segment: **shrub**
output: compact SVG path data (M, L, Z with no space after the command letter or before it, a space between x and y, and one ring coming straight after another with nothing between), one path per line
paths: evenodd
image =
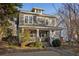
M7 36L9 37L4 37L3 36L2 41L4 41L8 42L9 45L18 45L18 43L17 36Z
M30 33L27 29L24 33L24 35L22 39L21 40L21 45L24 49L26 46L25 47L26 44L26 40L27 42L30 38Z
M18 45L18 40L17 36L13 36L12 33L12 29L8 28L7 29L4 34L6 36L1 38L3 39L1 40L8 42L9 45Z
M38 41L34 42L32 42L26 45L26 46L33 47L42 48L43 46L42 42Z
M35 46L35 42L32 42L26 45L26 46L30 47L34 47Z
M35 47L37 47L42 48L43 46L42 42L38 41L35 42Z
M22 42L28 41L30 38L30 32L29 31L25 31L24 36L22 40Z
M52 43L53 47L57 47L61 46L61 41L58 39L56 39L52 41Z
M48 36L46 39L45 37L45 42L49 42L50 38Z
M8 37L2 37L2 41L7 41Z

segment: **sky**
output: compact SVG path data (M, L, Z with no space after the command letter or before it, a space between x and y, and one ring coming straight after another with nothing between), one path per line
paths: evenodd
M30 10L34 7L43 8L44 10L44 12L42 13L49 14L56 14L57 10L60 6L60 4L56 3L52 4L54 3L24 3L21 9L23 10L27 10L32 11Z

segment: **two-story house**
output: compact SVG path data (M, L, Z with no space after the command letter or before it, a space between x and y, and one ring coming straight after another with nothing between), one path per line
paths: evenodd
M27 28L30 32L30 39L40 38L39 39L41 40L39 41L44 41L45 39L45 38L49 37L50 39L50 44L52 41L51 42L52 39L50 38L56 37L60 37L60 32L61 28L57 27L56 28L57 22L57 18L55 16L46 14L43 13L44 10L40 8L32 8L32 10L30 11L20 11L19 16L19 28L20 32L24 34L24 30L25 32Z

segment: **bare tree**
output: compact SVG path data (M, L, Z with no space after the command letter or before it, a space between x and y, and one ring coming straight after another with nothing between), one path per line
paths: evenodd
M60 19L62 19L59 23L58 25L64 22L66 24L66 27L67 27L68 40L70 41L74 40L74 41L77 41L78 42L79 39L79 24L78 24L79 23L79 17L78 16L79 16L79 4L71 4L71 3L61 4L62 5L62 8L60 8L58 9L58 14L60 16ZM77 36L75 37L75 35ZM77 37L77 38L76 38Z

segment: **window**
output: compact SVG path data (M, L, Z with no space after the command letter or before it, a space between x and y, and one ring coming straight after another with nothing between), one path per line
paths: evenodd
M43 25L44 25L44 19L40 17L36 18L38 19L38 24Z
M38 24L43 24L41 22L41 18L37 18L38 20Z
M33 22L36 23L37 23L37 22L36 18L38 17L34 16L33 17Z
M28 16L25 16L25 23L28 23Z
M46 20L46 25L48 25L48 20Z
M55 20L53 18L52 20L52 25L56 24L55 23Z
M32 16L29 16L29 23L32 23Z
M19 22L20 25L23 25L24 23L23 16L21 16Z
M41 10L36 10L36 13L41 13Z

